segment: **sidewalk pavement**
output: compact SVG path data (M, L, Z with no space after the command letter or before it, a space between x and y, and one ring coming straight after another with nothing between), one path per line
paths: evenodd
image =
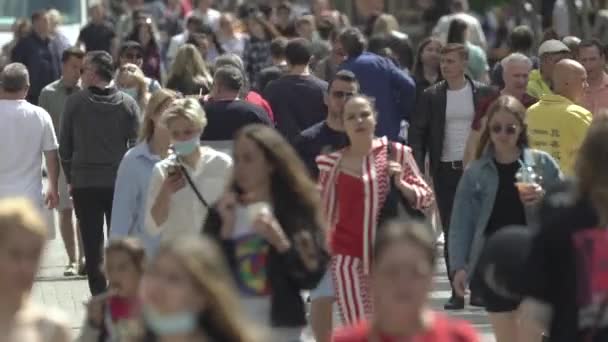
M69 319L70 325L72 327L74 336L77 334L82 324L85 314L85 309L82 303L90 297L90 294L86 277L63 277L64 268L68 261L64 246L61 239L58 235L54 240L49 240L42 258L41 267L33 288L32 295L33 301L43 307L50 307L59 309L65 313Z
M41 267L33 288L33 300L44 307L55 308L64 312L69 319L70 324L75 338L85 318L85 308L83 304L90 296L86 277L64 277L63 272L68 260L63 243L57 230L54 239L48 241L41 263ZM468 307L461 311L447 312L449 316L469 321L480 332L481 342L495 342L486 314L483 309ZM434 280L434 288L430 295L430 304L433 309L442 312L442 306L449 297L450 289L443 260L439 260ZM306 329L304 336L305 342L314 342L310 330Z

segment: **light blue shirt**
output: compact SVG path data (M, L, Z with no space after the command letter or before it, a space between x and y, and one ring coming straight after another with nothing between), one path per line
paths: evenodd
M147 255L153 255L158 247L160 240L160 236L153 236L147 233L144 225L146 215L145 210L149 184L155 164L161 160L160 156L151 153L148 142L141 142L126 153L119 166L117 174L113 203L110 234L111 238L130 236L139 238L145 247Z

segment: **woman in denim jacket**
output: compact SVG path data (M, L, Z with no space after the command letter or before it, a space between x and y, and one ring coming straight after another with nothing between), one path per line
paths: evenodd
M545 190L560 181L561 173L555 160L546 153L528 148L525 121L525 108L516 98L509 96L500 96L490 107L487 113L487 124L483 131L476 158L465 171L458 185L452 214L448 248L451 252L449 260L451 268L454 272L454 287L460 295L464 295L466 284L469 280L475 296L481 295L483 301L498 342L517 340L517 311L520 301L502 297L492 291L485 285L476 269L486 239L492 234L509 225L533 225L536 220L536 206L544 195ZM522 166L532 168L535 174L539 176L538 181L524 185L519 190L516 186L516 174Z

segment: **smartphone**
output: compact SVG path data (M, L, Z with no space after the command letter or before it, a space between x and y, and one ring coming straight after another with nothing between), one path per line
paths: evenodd
M179 166L175 164L172 164L167 167L167 171L168 177L171 177L179 173L180 171Z

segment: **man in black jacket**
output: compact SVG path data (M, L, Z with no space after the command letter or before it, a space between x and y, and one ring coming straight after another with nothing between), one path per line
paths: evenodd
M445 258L450 280L452 276L448 261L447 239L452 207L457 186L463 171L463 161L466 144L476 112L481 104L485 103L487 97L496 93L492 88L472 80L465 76L465 72L468 61L468 52L465 46L461 44L448 44L442 49L440 59L440 67L444 80L425 90L410 124L409 139L416 160L420 169L424 170L425 165L424 160L428 152L430 161L430 173L433 178L435 192L443 229L445 241ZM464 309L464 298L456 296L452 288L452 295L444 309Z
M102 258L104 215L106 222L110 222L115 180L119 164L126 151L136 141L139 123L139 108L137 102L128 95L118 90L111 83L114 72L114 64L111 56L106 51L92 51L85 56L82 78L84 89L71 95L67 100L61 122L59 152L68 185L71 190L75 212L80 224L90 290L93 295L106 291L106 281L100 269Z

